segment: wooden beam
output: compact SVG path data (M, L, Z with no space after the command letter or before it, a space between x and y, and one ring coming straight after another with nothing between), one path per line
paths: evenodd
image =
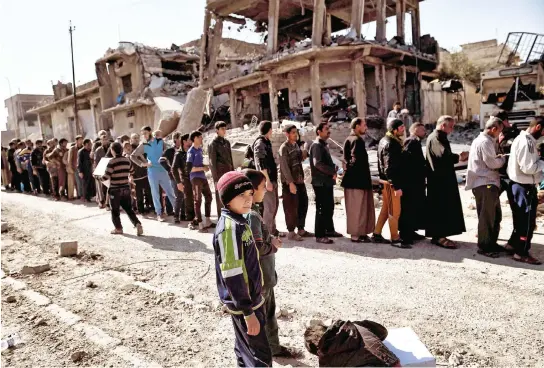
M406 72L406 68L404 67L399 67L401 68L397 68L396 87L397 97L397 101L401 102L401 106L405 106L405 90Z
M365 85L364 64L359 60L354 60L352 63L352 80L353 82L352 87L353 91L358 112L358 116L365 118L367 113L366 106L366 90Z
M386 41L386 0L376 0L377 5L376 14L376 40L380 42Z
M235 89L231 87L229 91L229 99L230 111L231 127L234 128L238 127L237 110L237 100L236 91Z
M232 14L235 14L242 11L247 9L255 5L255 0L229 0L226 5L214 10L216 10L218 15L225 16Z
M319 63L314 60L310 67L310 78L311 90L312 112L312 121L315 127L321 122L322 110L320 75L319 68Z
M207 9L205 12L204 25L203 32L201 40L201 49L200 61L199 82L201 86L207 78L206 71L208 65L207 58L208 56L206 52L209 40L208 39L210 23L211 23L211 13Z
M313 24L312 29L312 46L316 46L319 47L323 45L324 20L325 10L325 0L314 0Z
M351 15L351 29L355 31L357 39L361 39L361 29L363 21L363 17L365 4L365 0L352 0Z
M411 12L412 32L412 42L415 47L419 50L420 48L420 36L421 38L420 29L420 23L419 4L417 4L417 6L413 8L412 8Z
M275 77L271 75L270 75L268 79L269 96L270 102L271 117L273 122L279 121L278 104L277 92L276 88Z
M357 52L353 54L353 59L356 60L361 58L366 57L370 55L372 50L372 46L367 46L369 47L365 47L363 50L357 51Z
M324 44L329 47L332 43L332 29L331 14L327 12L325 14L325 25Z
M379 115L385 117L387 113L386 99L385 86L385 75L382 76L382 74L385 74L385 67L382 65L375 65L375 82L378 99Z
M396 0L396 6L397 28L397 36L402 38L404 41L405 37L405 17L406 7L405 0Z
M268 27L267 50L267 54L272 55L276 53L278 49L278 34L279 14L280 0L269 0L268 17Z
M295 62L280 66L272 70L271 73L276 75L278 74L282 74L290 71L307 67L310 65L310 60L306 59L302 59L302 60L295 61Z
M385 65L382 64L381 67L380 71L381 83L382 87L381 88L381 96L383 108L383 114L382 116L386 117L388 112L388 108L387 103L388 99L387 98L387 85L386 72Z

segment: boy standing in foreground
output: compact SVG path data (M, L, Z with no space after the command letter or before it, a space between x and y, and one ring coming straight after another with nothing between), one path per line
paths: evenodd
M243 215L248 214L251 210L254 190L251 181L239 172L232 171L223 175L218 182L217 187L222 202L225 206L222 211L216 227L213 242L215 257L217 285L220 299L231 315L233 322L235 334L235 350L238 366L256 367L272 365L272 356L264 327L266 319L263 305L265 301L262 295L263 280L258 251L250 228Z
M273 236L269 233L268 228L265 224L260 210L266 191L266 177L262 172L246 168L243 172L247 178L251 181L254 189L252 210L245 216L248 220L259 254L259 258L262 271L263 283L263 289L262 294L265 300L264 311L266 318L265 330L272 355L276 357L294 358L298 353L284 346L280 345L277 320L275 312L276 306L274 291L274 287L277 283L277 276L275 268L275 254L282 245L281 239Z

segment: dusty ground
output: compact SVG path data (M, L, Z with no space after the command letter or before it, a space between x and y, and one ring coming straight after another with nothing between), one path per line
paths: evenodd
M2 220L9 222L9 231L2 235L2 296L2 338L11 333L18 333L24 341L18 348L2 353L2 365L6 367L103 366L115 367L137 365L186 366L234 366L232 326L229 317L222 314L218 305L210 234L195 233L182 226L143 219L146 237L134 237L126 216L122 217L127 235L110 236L110 213L79 203L53 202L44 198L2 192ZM354 318L375 320L389 328L411 326L435 356L440 365L487 366L544 366L544 326L541 308L544 292L544 266L521 265L506 257L494 260L477 255L475 249L475 210L469 209L470 195L462 190L468 232L456 238L463 243L460 250L448 251L423 242L410 251L374 244L355 245L343 238L331 246L318 245L312 240L295 244L287 242L277 255L278 285L276 289L277 303L284 309L294 308L296 313L279 321L281 342L305 351L298 361L277 360L277 365L316 366L318 360L304 350L303 333L307 322L313 318ZM60 258L55 254L60 240L78 240L81 254L76 258ZM48 261L52 269L39 275L17 275L22 265ZM544 260L544 223L540 220L540 230L534 241L534 254ZM334 216L338 231L345 232L344 210L338 205ZM502 239L506 239L511 228L509 209L505 204ZM28 295L30 289L50 299L37 306ZM51 311L52 305L76 316L59 318ZM71 357L74 352L86 352L81 360L74 362ZM313 207L308 215L308 228L313 229ZM281 210L278 216L280 229L285 229ZM109 267L117 269L83 276ZM16 301L8 304L7 296L14 296ZM150 260L162 261L125 265Z

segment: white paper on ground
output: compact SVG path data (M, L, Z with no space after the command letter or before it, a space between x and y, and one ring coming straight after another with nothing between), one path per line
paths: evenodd
M399 359L402 367L436 367L436 361L434 357L420 340L416 334L411 328L407 327L408 328L388 329L388 335L384 343Z

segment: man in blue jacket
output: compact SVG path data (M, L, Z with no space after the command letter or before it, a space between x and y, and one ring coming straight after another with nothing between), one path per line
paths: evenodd
M147 167L150 186L154 205L158 221L165 221L165 215L162 211L160 192L159 188L163 189L168 197L170 203L175 203L176 199L170 180L168 173L159 162L160 159L165 149L164 141L160 137L160 131L156 131L152 136L151 129L148 125L142 128L141 132L146 142L140 144L133 152L130 157L135 164L141 167Z

